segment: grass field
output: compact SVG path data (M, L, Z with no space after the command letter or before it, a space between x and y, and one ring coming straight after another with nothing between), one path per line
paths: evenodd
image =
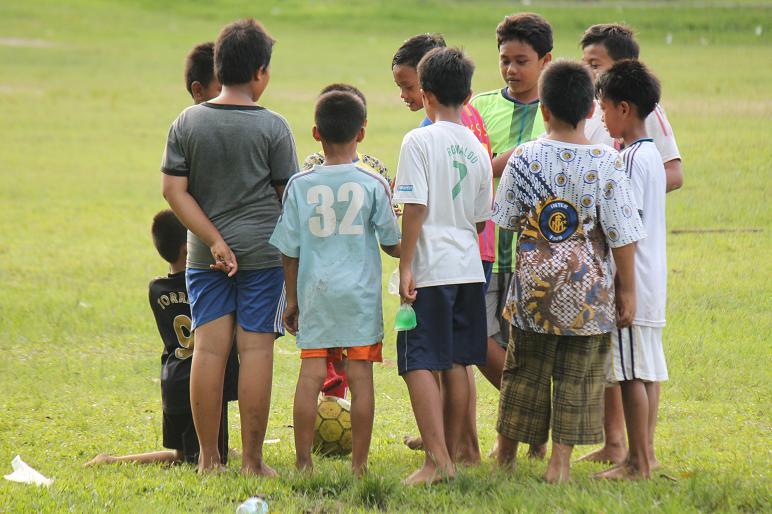
M684 158L685 188L668 196L668 222L671 229L699 229L705 232L669 235L669 323L664 335L672 379L664 385L658 436L659 457L668 476L643 483L596 483L588 477L601 466L577 464L571 485L554 487L539 482L545 464L522 461L514 476L501 473L487 460L477 468L463 469L453 484L406 490L399 482L422 458L401 445L402 435L416 432L405 387L394 365L394 333L387 331L386 362L376 370L376 419L369 477L353 481L346 460L318 460L316 476L304 478L293 471L291 400L300 358L289 337L277 342L272 406L268 435L281 441L266 447L266 458L282 476L273 481L241 477L235 461L224 475L200 478L190 467L118 466L84 470L81 464L99 452L137 452L161 447L159 360L161 345L147 302L147 280L167 271L149 241L149 219L161 207L159 164L168 125L190 101L182 82L182 58L194 43L213 39L224 22L248 15L261 19L276 38L271 83L261 103L288 117L302 157L318 148L310 136L313 98L325 83L349 80L363 89L369 100L369 131L362 147L394 168L402 135L421 120L402 106L388 68L392 53L405 38L419 32L441 31L451 44L463 45L476 62L475 91L499 88L494 26L503 16L519 9L512 2L364 1L103 1L93 0L0 2L0 454L0 470L7 474L16 453L56 482L47 490L0 480L0 512L64 511L173 512L230 512L249 495L264 494L275 511L337 512L376 509L409 512L451 511L630 512L772 511L770 496L772 286L769 192L772 156L772 6L767 2L739 2L739 6L661 2L650 8L630 1L620 8L604 3L530 5L554 23L556 56L579 58L577 42L585 26L602 21L624 21L638 28L644 59L662 78L666 106ZM497 393L478 376L480 444L486 451L493 443ZM239 419L234 405L230 421L232 441L239 445ZM396 298L386 298L387 327L396 311ZM396 264L385 256L385 276Z

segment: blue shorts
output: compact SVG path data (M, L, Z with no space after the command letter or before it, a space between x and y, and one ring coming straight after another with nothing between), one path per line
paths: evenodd
M484 291L486 294L492 277L493 265L495 263L488 261L482 261L482 265L485 278Z
M420 288L413 306L416 313L417 325L414 330L397 332L397 351L398 371L400 375L416 370L429 370L434 371L450 369L454 364L469 365L485 365L487 354L487 331L484 289L485 283L477 283L446 285Z
M284 335L282 317L285 303L283 268L278 267L259 270L247 270L239 271L231 278L221 271L187 268L186 273L186 282L190 304L193 329L226 315L235 313L237 324L246 331L260 333L273 333Z

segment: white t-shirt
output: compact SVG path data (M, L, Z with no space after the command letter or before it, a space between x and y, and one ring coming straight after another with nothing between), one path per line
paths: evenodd
M632 188L633 195L639 211L647 236L637 243L635 259L636 297L637 309L634 324L652 327L665 327L666 284L667 280L666 239L666 175L660 155L652 139L646 138L637 141L623 150L622 155Z
M417 243L412 268L417 287L481 282L485 281L479 250L476 223L489 220L492 210L492 173L491 162L487 152L472 131L462 125L443 121L412 130L403 139L396 176L394 202L402 204L409 203L427 205L427 213Z
M661 105L657 104L654 110L645 120L645 126L647 134L653 141L661 157L661 161L665 163L681 157L672 128ZM595 109L592 117L585 123L585 135L593 144L604 144L616 148L620 148L609 134L602 120L602 112L600 105L596 102Z

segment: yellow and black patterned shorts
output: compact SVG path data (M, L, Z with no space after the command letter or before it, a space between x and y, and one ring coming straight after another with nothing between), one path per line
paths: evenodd
M508 346L502 378L497 432L509 439L532 444L543 444L547 442L551 423L553 441L565 445L596 444L603 441L603 405L605 381L605 366L610 344L610 334L590 336L562 336L522 331L513 325Z

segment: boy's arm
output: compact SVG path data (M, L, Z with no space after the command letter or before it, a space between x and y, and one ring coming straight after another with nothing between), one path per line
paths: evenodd
M506 169L507 163L515 148L513 148L498 155L492 159L493 177L498 178L502 176L505 169Z
M282 254L286 295L286 306L282 317L286 328L293 335L297 334L299 313L297 294L297 281L299 265L299 258L291 257Z
M683 179L682 162L680 158L665 162L664 165L666 177L666 192L668 193L682 187L683 183Z
M418 238L428 210L426 205L418 204L405 204L403 213L401 254L399 266L400 272L400 294L403 303L413 303L417 296L414 277L412 271L412 265Z
M632 243L616 248L612 248L612 252L617 271L615 278L615 288L617 319L617 327L622 328L632 325L636 312L636 303L634 262L635 257L636 243Z
M382 250L391 257L400 258L401 254L401 242L399 242L395 245L381 245Z
M162 194L181 222L208 246L215 260L215 264L209 267L227 273L229 277L234 276L238 269L236 257L225 242L217 229L202 210L197 202L188 191L188 177L163 174Z

